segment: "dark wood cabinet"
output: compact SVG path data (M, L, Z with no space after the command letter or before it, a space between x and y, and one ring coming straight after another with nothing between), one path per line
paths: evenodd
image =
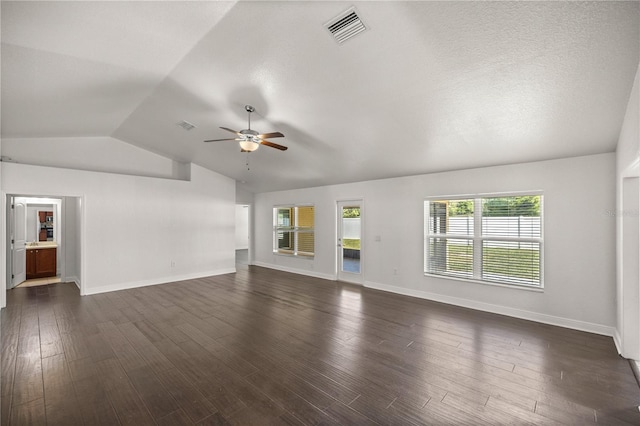
M29 279L33 278L34 275L36 270L36 255L35 250L26 250L26 278Z
M57 248L39 248L37 249L28 249L26 255L26 278L29 279L49 277L56 276L57 270Z

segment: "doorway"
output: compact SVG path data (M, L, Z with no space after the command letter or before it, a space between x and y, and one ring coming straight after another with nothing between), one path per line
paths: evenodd
M7 194L6 199L6 244L6 291L18 286L23 287L52 284L59 282L74 282L80 288L80 227L82 202L80 197L45 196L14 194Z
M235 224L235 238L236 268L241 267L247 267L250 263L250 237L249 239L250 231L249 221L250 215L250 205L236 205Z
M8 271L11 277L7 277L8 288L23 286L41 285L58 282L63 274L64 264L60 254L64 248L61 229L62 198L54 197L32 197L9 195L7 201L7 205L9 210L7 227L8 231Z
M362 243L363 223L363 215L362 200L350 200L337 202L337 248L338 280L359 284L363 284L363 247Z

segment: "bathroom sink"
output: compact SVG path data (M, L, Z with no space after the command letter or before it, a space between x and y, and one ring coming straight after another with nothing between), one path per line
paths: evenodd
M42 249L49 248L57 248L57 243L54 241L43 241L39 242L31 242L26 244L25 248L28 249L34 249L38 248Z

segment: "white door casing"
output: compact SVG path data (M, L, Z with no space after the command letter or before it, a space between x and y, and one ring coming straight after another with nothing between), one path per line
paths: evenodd
M21 202L15 202L11 210L12 217L11 224L11 237L12 275L11 288L26 280L26 205Z

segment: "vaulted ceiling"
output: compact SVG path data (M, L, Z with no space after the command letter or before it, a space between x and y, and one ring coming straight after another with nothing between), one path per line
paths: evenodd
M2 138L110 136L179 161L193 162L237 180L253 192L295 188L582 155L614 151L639 60L640 44L640 3L636 2L247 2L1 2L2 71ZM284 153L264 146L251 154L241 153L236 142L202 143L206 140L231 136L219 128L246 129L245 103L256 107L251 127L261 132L281 131L286 137L272 141L290 147ZM340 45L323 25L352 5L368 29ZM189 132L176 125L184 119L197 127Z

